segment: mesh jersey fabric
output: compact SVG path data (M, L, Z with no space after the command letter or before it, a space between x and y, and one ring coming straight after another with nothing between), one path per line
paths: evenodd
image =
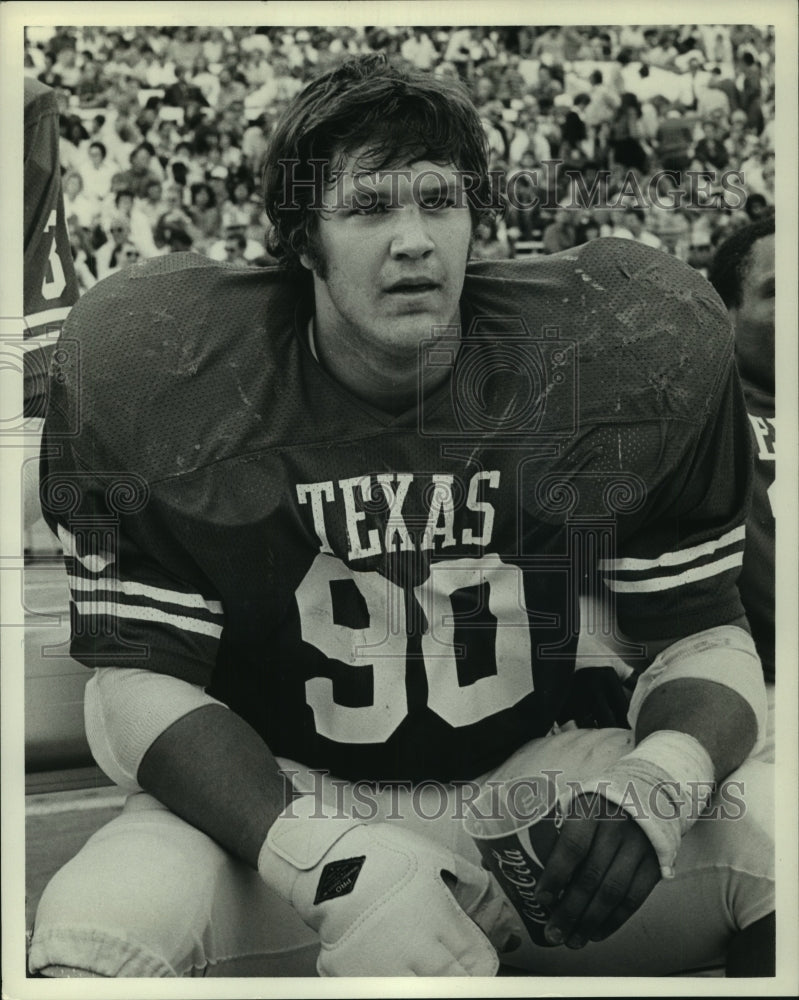
M628 241L607 239L543 260L470 264L463 293L461 350L454 330L439 330L420 351L420 362L450 368L439 389L398 417L375 411L334 382L313 358L303 335L313 299L308 281L276 269L241 271L186 253L145 262L99 283L73 310L63 333L69 361L51 392L42 475L42 508L63 542L72 596L72 656L87 665L147 667L201 684L253 724L276 754L349 778L380 780L467 779L485 771L552 725L569 685L579 629L577 594L600 584L624 631L639 638L677 637L736 619L742 612L737 590L750 481L749 431L726 312L709 283L672 257Z
M766 677L775 680L775 517L771 499L772 488L775 481L776 452L775 395L743 379L743 386L754 442L754 482L750 515L747 524L747 538L739 586L742 600Z
M42 417L45 413L48 369L52 357L55 341L70 307L79 297L61 193L61 175L58 151L59 133L59 115L55 93L47 86L27 76L24 82L24 263L23 290L24 326L23 337L25 341L23 394L25 417Z

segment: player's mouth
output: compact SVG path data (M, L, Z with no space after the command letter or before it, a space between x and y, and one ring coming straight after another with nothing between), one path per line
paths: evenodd
M426 278L410 278L408 279L403 279L389 286L385 290L386 294L407 297L419 296L440 290L441 284Z

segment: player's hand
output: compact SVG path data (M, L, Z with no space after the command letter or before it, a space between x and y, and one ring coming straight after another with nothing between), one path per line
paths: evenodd
M259 860L259 870L266 881L294 906L299 915L319 933L322 949L316 966L322 976L406 975L435 976L495 976L499 965L497 953L519 928L513 909L487 872L420 836L389 822L356 824L346 821L295 816L278 820L270 833Z
M600 795L577 797L564 821L558 840L547 861L536 890L537 899L552 912L544 932L551 943L579 949L590 941L600 941L612 934L641 906L661 877L657 855L645 832L629 815Z

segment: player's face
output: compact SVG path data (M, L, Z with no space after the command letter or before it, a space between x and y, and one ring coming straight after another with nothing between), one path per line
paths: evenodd
M775 280L775 238L773 234L759 239L751 248L748 268L742 287L740 305L730 310L735 328L737 358L742 374L759 385L774 390Z
M313 257L304 256L302 263L314 273L316 335L320 343L342 351L370 353L389 362L417 356L419 342L431 338L435 327L459 322L459 304L472 230L471 216L466 199L460 195L456 168L418 160L407 168L375 174L359 174L353 168L357 160L350 157L336 186L327 190L326 205L334 206L318 215Z

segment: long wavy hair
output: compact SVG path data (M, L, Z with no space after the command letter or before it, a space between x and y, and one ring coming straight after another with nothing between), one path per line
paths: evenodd
M348 60L333 70L315 79L286 107L271 136L263 176L265 209L272 226L268 241L270 253L287 267L298 268L303 253L315 260L314 239L319 203L317 195L353 152L359 149L358 167L371 172L405 165L421 160L452 166L471 177L466 194L474 225L501 210L489 178L486 136L483 126L465 88L459 82L441 79L387 59L381 52Z

